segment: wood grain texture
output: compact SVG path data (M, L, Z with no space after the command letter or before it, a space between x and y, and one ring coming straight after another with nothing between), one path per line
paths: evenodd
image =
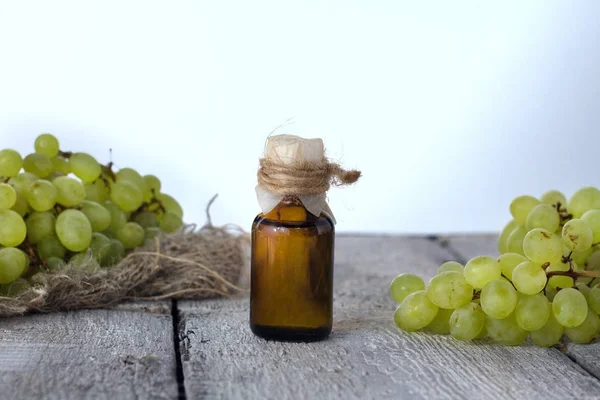
M127 311L138 311L142 312L158 314L167 315L171 315L172 309L172 302L169 300L148 300L146 301L134 301L126 302L116 305L110 309L112 310Z
M496 249L496 236L491 235L485 236L471 236L451 237L448 242L450 246L464 258L468 259L477 255L486 254L494 255L498 253ZM567 340L565 344L567 349L563 349L574 361L596 377L600 379L600 342L596 342L591 344L578 344L572 343Z
M173 342L171 316L137 311L111 310L87 310L44 315L33 315L0 319L0 399L172 399L177 397L176 363Z
M260 399L372 399L391 398L395 399L464 398L525 399L600 398L600 382L558 351L531 346L505 347L486 342L461 343L449 337L420 333L407 334L397 329L391 319L395 307L387 291L389 281L400 272L414 272L426 278L434 274L441 263L454 257L432 240L395 237L338 237L337 242L335 281L335 319L333 332L328 340L316 343L292 343L270 342L254 337L248 326L249 303L247 298L181 303L180 343L186 392L189 399L205 398Z
M493 234L489 234L487 235L459 235L447 237L440 237L440 244L443 246L448 246L448 250L458 255L463 259L458 261L466 262L471 258L476 256L483 255L498 257L500 253L497 248L497 235Z

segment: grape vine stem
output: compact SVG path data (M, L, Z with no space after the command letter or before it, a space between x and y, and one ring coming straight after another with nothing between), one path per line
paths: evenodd
M547 277L549 278L553 276L567 276L572 278L575 279L582 277L599 278L600 276L600 271L550 271L546 273Z

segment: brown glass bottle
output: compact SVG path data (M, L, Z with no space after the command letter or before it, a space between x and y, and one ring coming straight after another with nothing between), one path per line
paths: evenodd
M308 341L322 339L330 335L332 324L334 225L331 219L323 213L320 217L311 214L295 196L286 196L272 211L265 215L261 214L255 218L252 229L251 286L250 323L252 331L257 335L267 339Z

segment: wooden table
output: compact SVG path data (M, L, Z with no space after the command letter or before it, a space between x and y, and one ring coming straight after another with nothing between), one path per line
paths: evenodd
M517 347L504 347L487 342L461 343L449 337L422 333L406 334L395 327L392 317L395 306L388 294L389 281L400 272L414 272L428 280L442 262L452 259L462 261L479 254L497 255L493 236L434 238L379 236L359 237L337 236L335 287L335 320L333 333L327 341L306 344L267 342L252 335L248 326L248 297L203 301L159 302L123 305L114 309L71 312L51 315L34 315L0 320L0 399L233 399L436 399L441 398L498 399L600 399L600 343L585 345L568 344L564 349L543 349L528 344Z

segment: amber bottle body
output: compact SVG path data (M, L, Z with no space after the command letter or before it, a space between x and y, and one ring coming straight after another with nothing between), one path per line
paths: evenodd
M331 333L333 310L333 280L334 226L330 218L323 214L318 217L308 212L296 197L288 196L283 199L278 206L266 215L260 214L254 221L252 229L251 284L250 323L252 331L257 335L268 339L309 341L323 339Z

